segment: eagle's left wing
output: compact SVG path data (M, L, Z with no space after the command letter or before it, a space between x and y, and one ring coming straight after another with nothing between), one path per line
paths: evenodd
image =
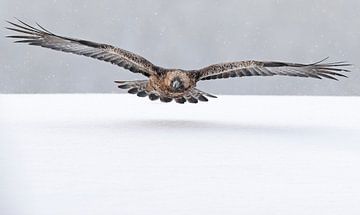
M18 39L16 42L21 43L26 43L31 45L44 47L59 51L61 51L89 57L108 62L124 68L136 73L140 73L148 77L158 71L160 67L154 66L151 62L140 56L131 52L105 44L97 43L89 41L67 37L57 35L50 32L39 25L38 24L38 29L25 23L18 19L19 23L7 22L13 27L6 27L8 29L22 34L20 35L16 35L8 36L6 37Z
M197 71L198 80L206 80L228 78L234 77L253 76L271 76L278 75L287 76L308 77L321 79L322 78L328 78L336 80L336 76L347 77L341 72L349 72L349 70L342 68L351 65L345 62L325 63L323 62L327 59L311 64L286 63L284 62L272 62L250 61L245 61L228 63L224 63L212 65Z

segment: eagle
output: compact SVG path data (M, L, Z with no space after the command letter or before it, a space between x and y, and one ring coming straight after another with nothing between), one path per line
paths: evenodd
M14 43L25 43L30 45L39 46L55 50L89 57L110 63L129 70L134 73L139 73L148 78L146 80L124 81L115 81L119 88L128 90L128 93L135 94L140 97L148 97L151 101L159 100L166 103L173 101L180 104L189 103L207 102L211 98L218 98L210 93L204 92L196 88L197 82L209 80L251 76L272 76L279 75L284 76L307 77L320 79L325 78L337 80L337 77L347 77L344 72L351 72L343 67L351 66L346 62L341 62L325 63L326 59L310 64L293 63L270 61L258 61L252 60L214 64L198 70L168 69L156 65L141 56L120 48L115 47L111 45L57 35L53 33L36 23L36 26L32 26L18 19L17 22L7 21L9 25L8 29L18 34L6 37L15 39Z

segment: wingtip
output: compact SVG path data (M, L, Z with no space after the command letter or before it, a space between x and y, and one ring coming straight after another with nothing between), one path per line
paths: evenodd
M14 19L21 23L25 22L20 19L16 17L13 17Z
M322 63L326 61L331 57L328 56L324 58L319 61L315 62L309 65L317 65Z
M350 78L346 75L341 74L340 76L344 78Z
M8 20L5 20L6 23L12 26L15 26L15 23ZM4 27L7 29L9 29L9 27Z
M10 24L12 25L16 24L12 21L8 20L4 20L5 22ZM19 22L21 22L21 20L16 17L14 17L12 18Z
M18 38L16 36L10 35L5 35L5 38L9 38L13 39L14 38Z
M11 24L11 21L7 20L4 20L5 23Z

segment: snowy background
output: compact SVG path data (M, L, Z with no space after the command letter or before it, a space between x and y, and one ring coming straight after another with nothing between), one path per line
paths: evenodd
M223 96L206 104L189 105L163 104L129 95L90 95L0 95L0 212L5 215L122 214L127 215L164 214L210 214L256 214L301 215L305 214L350 215L360 215L360 113L360 97L315 97Z
M107 94L85 94L15 95L6 93L120 93L112 81L144 78L115 66L94 60L35 47L14 44L3 36L10 34L4 28L0 28L0 133L0 215L126 214L136 215L149 214L276 214L280 215L299 214L360 214L360 97L246 96L224 96L196 105L161 104L129 95ZM201 82L199 88L214 94L267 95L337 95L360 96L359 58L360 54L360 1L261 0L225 1L188 0L178 1L159 0L155 1L78 1L74 0L50 1L20 1L0 0L0 20L13 20L14 16L30 23L38 22L56 33L115 45L142 55L160 66L194 69L214 63L249 59L312 62L328 56L334 61L345 60L355 64L349 78L338 81L280 77L250 78Z
M14 16L30 23L38 22L56 33L115 45L142 55L158 65L173 68L194 69L218 62L253 59L258 60L276 60L307 63L316 61L328 56L334 61L346 60L356 65L349 79L342 79L340 82L278 77L252 78L212 81L201 83L200 88L222 94L335 95L360 95L359 59L360 53L360 0L316 0L296 0L292 1L282 0L231 0L227 1L213 0L194 0L172 1L164 0L150 1L116 0L92 1L64 0L58 1L23 1L0 0L0 20L13 20ZM0 40L0 93L80 93L87 92L100 93L119 92L112 81L142 78L127 71L105 63L86 58L23 45L12 44L10 40L4 38ZM4 36L10 33L1 27L0 35Z

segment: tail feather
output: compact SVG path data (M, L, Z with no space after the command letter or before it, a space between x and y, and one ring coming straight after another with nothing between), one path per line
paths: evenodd
M190 91L190 100L187 100L191 103L198 103L194 100L202 101L200 102L207 102L210 100L206 97L214 98L218 98L217 97L208 93L202 91L198 89L194 88L194 89Z
M115 81L115 83L119 84L118 87L118 88L125 89L137 88L139 89L141 88L145 89L146 88L147 80L141 80L139 81Z
M119 84L118 87L122 89L129 89L128 92L128 93L133 94L135 94L140 97L146 97L151 94L146 89L146 88L148 81L146 80L141 80L139 81L115 81L115 83ZM156 100L154 96L153 95L150 99Z
M183 104L187 101L184 97L179 97L181 98L177 98L175 99L176 103Z
M162 96L161 95L160 100L161 102L168 103L172 101L173 99L168 97Z
M211 98L217 98L217 97L208 93L207 93L195 88L191 90L183 96L175 98L172 98L161 95L157 92L153 91L149 92L147 89L147 85L148 81L146 80L140 80L138 81L115 81L116 84L118 84L118 88L125 89L127 89L129 94L135 94L140 97L149 97L150 100L154 101L160 99L161 102L168 103L174 100L176 103L183 104L187 102L195 104L199 102L207 102L209 101L208 97Z
M199 102L199 101L203 102L207 102L210 100L206 97L214 98L218 98L217 97L208 93L202 91L198 89L195 88L182 97L175 99L176 102L182 104L184 104L187 100L187 102L195 104Z

